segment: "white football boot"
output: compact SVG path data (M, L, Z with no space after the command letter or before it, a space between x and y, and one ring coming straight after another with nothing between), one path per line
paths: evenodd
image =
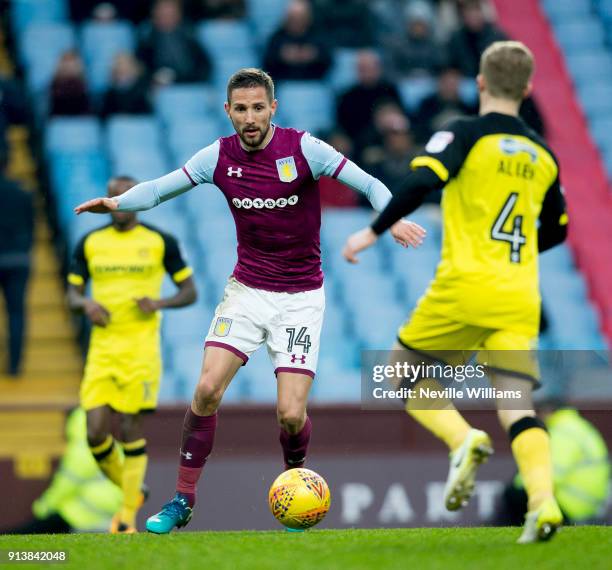
M493 452L492 444L489 436L486 432L471 428L464 441L458 449L450 453L450 467L444 493L445 506L450 511L455 511L467 506L474 490L476 473L479 466L486 461Z

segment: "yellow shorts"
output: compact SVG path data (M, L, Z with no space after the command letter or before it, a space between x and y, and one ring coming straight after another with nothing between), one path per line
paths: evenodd
M398 332L398 340L404 347L451 365L466 364L476 352L476 362L486 365L491 372L497 372L525 378L539 384L539 367L534 349L538 339L514 331L482 327L452 320L435 311L435 304L424 296L406 323L401 326Z
M88 356L83 380L81 384L80 395L81 405L86 411L102 406L108 405L116 411L125 414L134 414L144 411L153 411L157 405L162 365L159 352L148 354L140 354L135 358L134 352L110 354L106 352L91 350Z

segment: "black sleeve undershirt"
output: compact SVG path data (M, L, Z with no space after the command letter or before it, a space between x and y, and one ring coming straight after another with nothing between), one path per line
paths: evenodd
M546 194L539 217L538 240L538 248L539 252L543 252L561 243L566 239L567 233L567 223L560 223L562 217L566 212L565 200L560 185L559 178L557 178Z
M380 235L392 226L397 221L416 210L422 203L427 194L431 191L443 188L445 184L429 167L420 167L409 173L397 194L395 194L384 210L380 214L371 226L375 234Z

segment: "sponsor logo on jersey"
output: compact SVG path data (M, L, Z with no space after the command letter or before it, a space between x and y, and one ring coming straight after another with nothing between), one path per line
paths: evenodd
M224 337L229 335L232 322L232 318L218 317L215 326L214 331L214 335L220 337Z
M227 171L227 176L231 177L234 176L238 177L238 178L242 177L242 173L243 169L241 167L235 168L234 168L230 166Z
M296 364L294 363L306 364L306 355L301 355L299 356L295 354L291 354L291 363Z
M267 208L265 209L283 208L289 205L294 205L298 203L299 199L298 195L293 195L288 198L280 198L276 200L269 198L265 199L259 198L252 199L246 198L242 199L238 198L232 198L232 204L237 208L251 209L252 208L260 209Z
M184 452L181 450L180 449L180 454L187 460L191 460L192 458L192 453L190 452Z
M523 141L512 138L504 138L500 140L500 149L504 154L512 156L522 152L527 153L530 158L532 163L536 163L538 156L538 152L533 146Z
M447 131L440 131L435 133L431 138L427 144L425 148L426 152L430 153L435 154L443 152L454 139L454 133Z
M282 182L289 183L295 180L298 176L296 164L293 156L288 157L276 160L277 169L279 176L279 178Z

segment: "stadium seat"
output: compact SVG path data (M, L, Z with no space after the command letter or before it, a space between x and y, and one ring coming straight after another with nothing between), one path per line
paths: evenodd
M107 147L110 152L123 152L124 150L131 149L135 152L142 150L159 149L161 146L161 133L156 119L152 116L112 115L106 124L106 141Z
M191 149L191 154L195 154L199 150L212 143L222 135L222 130L218 122L214 119L202 118L195 117L190 119L184 118L180 118L172 121L168 126L168 141L171 149L183 149L187 147Z
M45 149L47 153L60 152L80 152L97 151L101 145L101 130L99 122L95 117L54 117L49 120L45 133Z
M36 23L54 23L67 21L68 15L68 4L66 0L13 0L10 4L10 14L12 26L18 37L27 27Z
M285 126L308 131L314 133L331 128L333 124L333 96L331 90L321 83L305 81L286 81L278 84L277 89L277 96L282 110L281 114L285 122Z
M605 31L601 22L594 17L591 17L559 23L555 25L556 37L559 43L568 55L579 50L600 49L604 46L605 40Z
M39 93L46 89L52 78L61 55L76 46L76 42L74 30L70 24L56 22L58 23L34 23L28 26L19 39L20 57L25 64L27 76L27 84L32 91Z
M331 86L336 93L340 93L352 86L357 82L357 60L358 50L343 48L336 48L333 53L333 64L329 78Z
M612 73L612 54L605 48L600 50L590 50L586 52L582 52L570 54L566 57L566 62L573 78L575 83L579 85L585 83L600 82L601 78L608 78Z
M101 22L91 21L84 24L81 29L81 48L87 68L89 84L94 92L100 92L107 88L114 59L120 52L132 52L134 48L133 30L129 22Z
M180 120L184 122L193 119L209 119L212 113L216 112L213 107L214 96L210 87L205 84L196 83L194 84L182 84L169 86L159 90L156 95L155 100L155 106L156 114L164 121L166 125L170 125L175 121Z
M423 77L421 78L412 78L401 80L398 84L400 96L404 105L410 113L414 113L424 99L436 91L436 83L435 79L427 77Z
M253 23L256 33L258 39L259 47L263 48L268 38L280 25L285 16L289 0L248 0L248 18Z
M612 83L608 84L592 84L582 85L578 87L581 103L585 113L591 122L595 122L600 116L612 116Z
M201 22L197 27L197 35L198 39L204 48L210 55L214 61L219 58L222 58L230 52L250 51L252 48L252 36L246 23L239 20L212 20Z
M593 7L590 0L543 0L543 6L548 17L554 22L562 22L571 21L580 18L588 17L592 12Z

